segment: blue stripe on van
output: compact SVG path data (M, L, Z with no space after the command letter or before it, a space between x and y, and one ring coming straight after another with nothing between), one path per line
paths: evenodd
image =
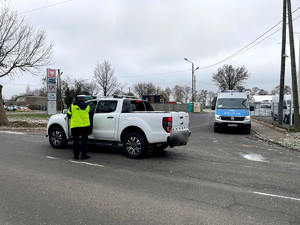
M249 116L250 114L249 109L216 109L216 114L222 116Z

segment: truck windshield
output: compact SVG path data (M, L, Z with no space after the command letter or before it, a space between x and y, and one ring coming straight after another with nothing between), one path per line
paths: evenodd
M249 104L247 99L237 98L219 98L217 101L217 109L247 109L249 108Z

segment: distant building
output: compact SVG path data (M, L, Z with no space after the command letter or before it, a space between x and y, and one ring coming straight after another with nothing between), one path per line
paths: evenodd
M165 104L168 103L165 98L161 95L144 95L142 99L145 100L146 100L153 104L154 103L161 103Z
M16 105L19 106L26 106L30 108L30 109L37 110L45 110L47 106L47 97L41 96L20 96L16 98Z
M272 99L274 95L254 95L250 100L251 103L272 103Z

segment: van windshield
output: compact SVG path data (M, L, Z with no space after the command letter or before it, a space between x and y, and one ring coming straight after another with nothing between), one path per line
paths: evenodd
M219 98L217 101L217 109L247 109L249 108L249 104L247 99L237 98Z

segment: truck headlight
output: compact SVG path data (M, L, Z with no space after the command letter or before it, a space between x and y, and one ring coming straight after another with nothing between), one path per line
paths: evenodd
M221 116L216 114L215 117L215 119L221 119Z
M250 120L251 116L250 118L250 114L249 116L245 116L245 120Z

